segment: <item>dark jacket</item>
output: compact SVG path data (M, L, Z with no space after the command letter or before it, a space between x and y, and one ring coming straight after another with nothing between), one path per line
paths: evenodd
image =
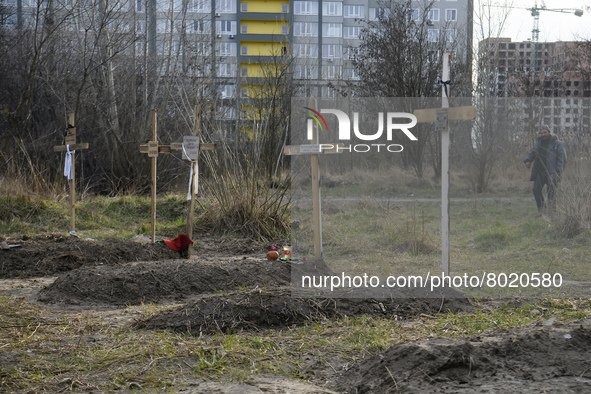
M567 163L567 155L563 143L554 135L552 135L548 147L548 151L546 159L546 170L550 176L556 176L560 177ZM538 174L539 167L535 161L538 159L539 153L541 146L541 138L538 138L535 142L533 148L525 158L524 163L530 162L533 163L530 180L533 182Z

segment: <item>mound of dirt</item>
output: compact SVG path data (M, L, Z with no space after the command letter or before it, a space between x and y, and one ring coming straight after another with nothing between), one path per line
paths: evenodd
M393 299L383 300L320 298L293 298L289 288L250 291L233 294L207 296L191 302L180 308L162 313L139 323L139 327L153 329L167 329L197 335L202 333L233 332L240 330L255 330L275 328L284 328L309 322L317 322L333 317L367 315L380 315L395 319L413 318L422 313L437 312L442 306L439 300L412 299L398 300ZM445 302L442 308L444 312L450 311L454 312L472 310L471 304L465 300L454 300Z
M138 262L122 264L118 266L106 266L82 267L62 275L53 283L40 291L39 301L51 304L62 303L71 305L104 306L113 306L134 305L150 302L154 303L176 301L185 301L190 297L203 294L244 288L245 289L285 286L290 284L290 264L283 262L244 257L213 262L200 260L164 260L156 262Z
M161 244L142 243L121 239L87 240L76 237L57 234L30 237L26 236L6 239L7 243L21 246L5 250L0 250L0 278L25 278L51 276L85 266L110 265L117 265L134 261L146 261L181 258L180 254Z
M405 343L396 346L353 367L338 380L334 387L340 393L386 393L399 391L441 393L476 392L511 392L530 393L553 392L569 393L574 392L590 392L591 385L591 322L586 320L574 323L547 325L541 324L499 331L485 335L474 336L464 339L435 338L430 340Z

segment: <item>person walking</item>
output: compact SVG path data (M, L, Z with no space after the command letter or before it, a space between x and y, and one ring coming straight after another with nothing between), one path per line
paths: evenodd
M554 209L556 205L556 191L567 162L567 155L563 144L556 136L552 134L550 129L546 124L540 127L539 136L535 141L534 146L524 160L525 166L531 169L530 181L534 182L533 189L533 193L539 212L546 207ZM543 188L545 184L547 188L547 205L544 204Z

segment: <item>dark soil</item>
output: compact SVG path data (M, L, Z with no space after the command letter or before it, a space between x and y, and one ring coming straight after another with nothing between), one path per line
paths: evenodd
M472 309L472 305L465 300L456 300L445 302L442 308L440 300L399 300L308 298L291 297L290 288L251 291L222 295L218 294L193 301L176 310L160 314L139 324L138 327L154 329L171 329L176 331L198 335L203 333L232 332L239 330L259 330L269 328L285 328L295 325L301 325L311 322L318 322L335 317L367 315L382 316L398 320L414 318L421 313L437 312L441 307L445 312L450 311L455 312Z
M586 320L576 323L547 326L539 325L522 327L461 339L440 338L400 344L354 367L336 381L335 387L339 393L387 393L399 391L409 392L450 393L493 393L502 392L525 393L575 393L591 392L591 322Z
M7 240L9 244L21 244L21 247L0 251L0 286L8 294L27 297L53 309L100 310L110 314L129 305L144 303L175 304L151 317L128 323L128 329L162 329L197 335L225 333L234 331L255 332L271 329L282 329L311 322L318 324L335 317L362 315L382 316L411 323L423 314L470 311L481 306L464 298L450 300L413 298L361 299L292 297L290 287L292 265L286 262L266 260L265 253L268 248L247 242L205 239L198 242L190 260L162 245L115 239L96 241L52 234L48 236L13 238ZM465 392L567 392L591 392L591 320L567 324L532 325L465 338L437 338L398 344L381 353L351 365L331 359L330 369L316 356L310 356L309 364L302 366L302 375L313 377L312 382L320 386L302 386L301 382L285 379L275 384L261 378L252 385L254 391L245 391L244 385L217 385L212 382L201 383L193 392L294 392L329 392L325 386L340 393L434 392L448 393ZM329 269L318 265L319 272ZM36 290L20 288L37 286Z
M115 266L106 265L80 268L62 275L51 285L41 291L39 300L46 303L59 303L94 306L118 306L165 302L184 301L193 296L229 290L288 286L290 282L290 268L288 262L257 259L243 257L239 259L227 259L221 263L193 260L170 260L128 263Z
M109 239L97 241L85 240L77 237L54 234L30 237L26 236L7 238L7 243L11 245L21 245L7 250L0 250L0 278L24 278L52 276L86 266L117 265L132 261L147 261L180 258L180 253L160 244L142 243L117 239Z

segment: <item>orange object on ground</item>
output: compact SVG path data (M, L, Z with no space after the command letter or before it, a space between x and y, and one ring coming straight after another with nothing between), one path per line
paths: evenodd
M266 258L273 260L277 260L279 257L279 253L275 250L274 250L267 252Z

